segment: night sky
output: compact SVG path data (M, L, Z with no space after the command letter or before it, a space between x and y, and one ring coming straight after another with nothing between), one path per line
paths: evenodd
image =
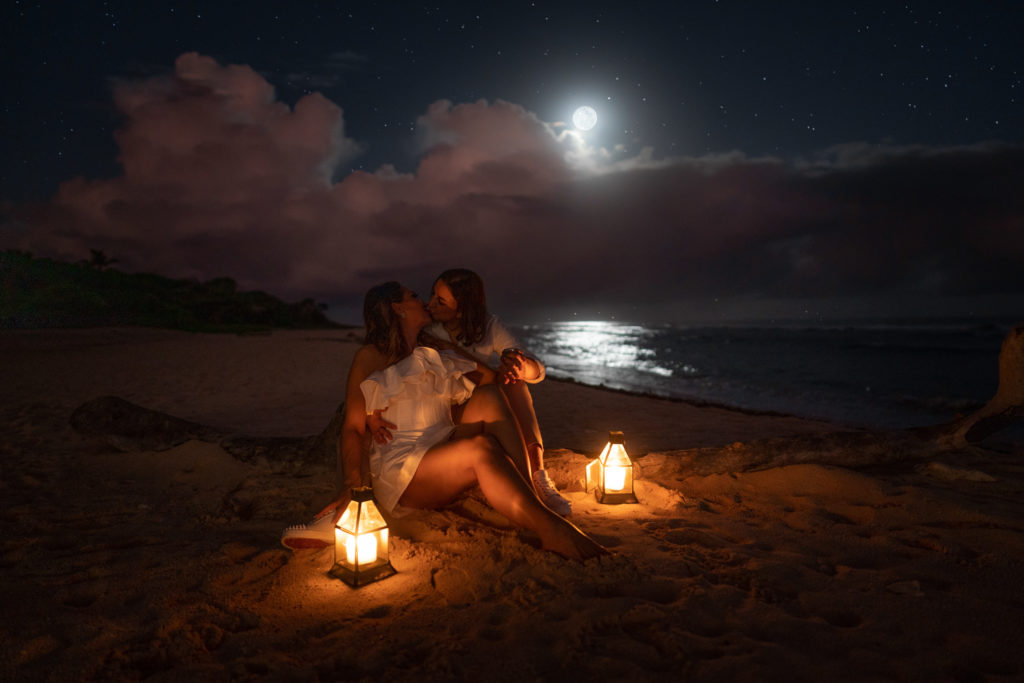
M398 279L426 295L433 277L446 267L470 267L484 275L493 310L516 322L576 317L670 322L1024 314L1024 4L1017 2L764 3L704 0L667 3L342 3L309 1L283 3L7 2L2 15L1 246L76 261L101 248L123 269L205 280L223 275L290 300L310 296L330 303L332 318L356 323L363 292L378 281ZM571 113L584 104L597 110L597 126L576 131Z

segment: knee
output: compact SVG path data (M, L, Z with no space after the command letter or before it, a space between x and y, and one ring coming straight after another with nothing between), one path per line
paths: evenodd
M482 433L469 438L469 443L478 462L492 464L509 458L494 436Z
M469 439L475 451L481 454L491 454L501 449L496 440L490 435L482 431Z
M510 415L507 403L499 388L494 385L485 385L477 388L463 410L460 421L464 423L481 421L490 423L505 419Z

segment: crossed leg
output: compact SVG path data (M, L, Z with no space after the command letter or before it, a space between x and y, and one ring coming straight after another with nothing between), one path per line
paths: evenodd
M402 505L415 508L436 508L449 504L471 487L478 484L489 503L512 522L537 534L543 547L571 559L585 560L608 552L573 525L542 504L511 459L491 436L478 434L441 443L429 449L422 459L413 478L400 499Z
M543 446L531 396L525 381L510 384L478 386L468 401L459 410L456 418L463 426L476 422L484 424L486 431L496 437L524 477L533 488L544 504L564 516L571 513L571 503L560 494L544 469Z
M461 425L469 425L475 423L484 423L486 432L494 436L506 453L510 455L517 468L526 480L530 481L533 472L522 432L505 395L498 385L490 384L477 387L470 398L461 408L461 414L456 418Z

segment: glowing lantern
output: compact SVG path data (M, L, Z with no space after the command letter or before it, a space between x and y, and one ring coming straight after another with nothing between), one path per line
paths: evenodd
M335 563L329 573L332 577L340 579L355 588L397 573L389 561L388 526L376 505L370 487L352 489L351 501L335 526Z
M624 448L624 436L622 431L610 431L609 441L598 458L587 465L586 473L586 484L588 492L593 487L598 502L607 504L638 503L633 487L633 466Z

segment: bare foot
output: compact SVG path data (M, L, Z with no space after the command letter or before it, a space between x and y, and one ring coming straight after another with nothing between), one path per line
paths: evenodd
M596 542L572 524L558 517L557 522L551 527L550 531L541 537L542 548L559 554L566 558L581 561L600 556L611 554L608 550Z

